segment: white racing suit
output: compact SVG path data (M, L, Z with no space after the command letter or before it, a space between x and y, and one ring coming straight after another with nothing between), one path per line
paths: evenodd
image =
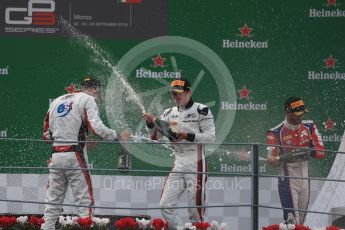
M92 130L96 135L108 140L116 140L117 136L115 131L110 129L105 126L99 116L99 112L94 97L82 92L63 95L54 100L47 113L44 122L43 139L53 141L52 156L49 168L63 168L74 169L87 168L87 161L85 144L76 141L84 141L88 130ZM78 215L82 217L88 217L92 215L93 209L89 207L94 205L94 200L90 175L88 170L74 170L50 169L49 174L49 180L46 192L46 197L45 202L61 204L64 200L68 185L72 186L71 187L76 205L87 206L78 208ZM45 222L42 226L42 229L49 230L55 229L55 224L62 209L60 205L47 204L45 209L44 218ZM68 141L68 143L63 143L63 141Z
M206 142L213 142L215 139L215 129L213 116L211 112L206 106L199 103L195 103L191 100L185 107L175 107L168 109L161 115L160 119L168 122L174 132L188 132L188 140L184 140L178 143L185 142L192 144L173 144L175 152L175 159L172 171L191 172L195 174L177 173L170 173L165 182L162 193L160 202L161 212L164 218L169 223L169 229L174 229L182 224L180 219L178 218L176 209L169 209L176 206L179 198L186 189L188 193L188 206L202 206L205 202L205 190L207 174L196 174L197 173L207 172L207 165L206 163L203 144L193 144L193 142L197 143ZM188 208L189 218L192 223L203 221L204 208ZM156 129L152 127L152 124L147 124L150 129L151 139L160 139L160 134Z

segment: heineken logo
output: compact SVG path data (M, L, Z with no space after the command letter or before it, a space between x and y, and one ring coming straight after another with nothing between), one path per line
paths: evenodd
M343 73L336 71L331 73L320 71L321 72L313 71L308 71L308 80L345 80L345 73Z
M157 54L157 55L151 58L151 63L148 68L154 68L152 69L147 69L143 67L139 68L141 69L136 69L135 74L136 78L165 78L172 79L181 78L181 72L179 71L169 71L165 69L163 69L168 67L170 66L166 63L168 59L164 57L159 54Z
M224 101L222 101L221 104L221 109L224 110L256 110L258 111L263 110L267 110L267 103L261 104L251 103L253 102L245 103L236 103L238 102L231 103Z
M331 135L322 135L322 141L325 142L341 142L343 136L335 133Z
M336 70L340 68L338 59L336 59L333 55L329 55L327 58L323 59L323 63L321 66L321 70L317 71L308 71L308 75L307 79L310 80L345 80L345 72L337 71L339 70Z
M231 103L226 101L222 101L221 104L221 109L224 110L267 110L267 103L254 103L248 100L252 99L251 95L252 91L253 90L249 90L245 85L241 88L243 89L237 90L237 91L239 95L239 100L241 100L241 102L233 102ZM247 100L246 102L242 100Z
M0 66L0 75L8 75L9 73L9 66L5 67L1 68Z
M240 165L233 163L235 164L221 164L220 167L220 172L225 172L242 173L246 173L251 172L252 168L251 164L243 165L242 164ZM266 173L266 166L260 166L259 168L259 172L262 173Z
M345 17L345 10L338 10L340 9L332 10L326 10L322 9L320 10L314 9L310 9L309 12L309 17L341 17Z
M137 69L136 72L136 78L170 78L172 79L177 78L181 78L181 73L179 72L172 72L164 70L162 71L154 71L142 69Z
M337 7L337 0L328 0L323 4L324 6L324 8L320 9L309 9L309 17L313 18L328 17L345 17L345 10L337 9L334 8Z
M264 48L268 48L268 41L258 41L250 38L255 37L255 36L251 33L254 29L246 24L245 22L245 24L237 29L241 32L241 33L236 35L242 38L240 39L223 39L222 42L222 47L225 48L255 48L259 49Z

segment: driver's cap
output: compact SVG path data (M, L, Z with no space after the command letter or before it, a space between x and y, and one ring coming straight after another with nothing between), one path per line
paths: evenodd
M87 88L94 88L101 87L101 85L100 81L88 76L87 77L86 76L82 82L81 81L81 86Z
M191 87L191 86L190 82L186 79L182 79L182 78L180 79L176 79L171 82L171 89L170 91L174 93L183 93L185 91L190 91Z
M305 106L304 102L301 97L297 97L293 96L294 97L290 97L285 101L284 108L285 106L285 111L293 113L297 116L300 116L309 111L307 109Z

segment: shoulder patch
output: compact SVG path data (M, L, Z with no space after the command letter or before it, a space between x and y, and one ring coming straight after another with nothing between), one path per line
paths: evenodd
M207 116L205 115L208 115L209 110L208 107L203 107L205 108L200 109L200 105L197 110L199 114Z
M313 120L302 120L302 123L307 124L313 124L314 123Z
M314 125L313 121L311 120L304 120L302 121L305 126L310 129L312 129Z
M269 131L276 132L282 128L284 123L285 122L281 122L281 123L274 127L270 129L269 130Z

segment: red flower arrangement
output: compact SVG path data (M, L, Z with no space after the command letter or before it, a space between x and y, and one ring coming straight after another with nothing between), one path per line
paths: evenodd
M196 222L198 223L193 223L193 224L196 228L198 230L207 230L207 227L208 229L211 225L207 222Z
M117 229L122 230L135 230L137 228L138 224L133 218L127 217L125 218L123 218L115 222L115 224L114 224Z
M39 218L35 216L30 216L29 221L29 225L36 229L40 229L42 224L44 223L44 219L43 218Z
M17 222L17 221L16 217L7 216L4 216L0 217L0 228L5 229L9 229L14 226Z
M155 230L169 229L168 228L168 226L166 222L161 219L155 218L157 219L153 219L151 223L152 228Z
M99 218L95 217L91 218L88 217L86 218L66 216L67 217L61 216L59 218L59 222L61 226L60 229L71 230L105 230L107 229L106 225L111 221L107 218ZM0 216L0 230L39 230L44 222L43 218L35 216L18 216L20 217L12 216ZM141 219L137 218L136 220L132 218L128 217L127 218L123 218L117 221L113 225L119 230L168 230L168 226L167 222L162 219L157 218L150 220ZM216 229L225 229L222 223L220 228L218 222L217 225L219 227L214 227L214 220L211 224L204 222L200 222L192 224L188 222L185 226L185 229L192 227L198 230L206 230L209 228ZM327 230L340 230L337 228L327 228Z
M89 217L83 218L79 217L81 218L78 218L77 222L82 229L89 229L93 224L93 222L91 218Z
M295 230L312 230L307 226L305 226L297 224L296 226L295 224Z
M278 224L275 224L271 225L267 227L263 227L263 230L279 230L279 225Z
M330 226L325 229L327 230L340 230L340 227L332 226Z

